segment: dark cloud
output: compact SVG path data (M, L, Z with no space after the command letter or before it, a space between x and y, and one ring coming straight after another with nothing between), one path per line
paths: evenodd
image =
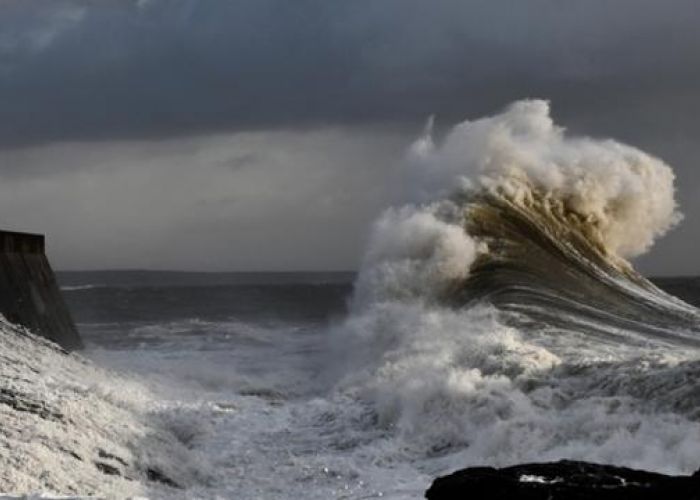
M695 89L700 81L696 61L700 51L699 10L693 1L590 0L582 3L556 0L496 1L350 0L250 0L222 1L177 0L105 1L18 0L0 2L0 143L11 144L70 139L144 138L227 130L315 126L328 123L414 122L433 112L447 121L490 111L518 97L539 96L553 98L556 113L571 117L583 111L610 114L624 121L639 102L661 95L689 94L697 108Z
M696 0L280 0L0 0L0 222L6 227L47 232L59 267L137 267L207 269L346 269L356 264L366 226L390 194L390 171L427 116L437 114L438 132L460 120L492 113L519 97L550 98L556 121L575 132L620 139L664 158L678 175L679 199L687 219L640 262L643 270L654 273L697 273L697 254L690 243L700 236L700 180L695 163L700 154L697 118L700 114L700 12Z
M186 137L157 141L94 141L79 143L58 143L0 151L1 169L16 173L30 165L51 166L25 175L0 176L0 228L40 232L47 234L49 257L58 268L136 268L210 270L352 269L361 251L364 232L387 198L393 164L400 158L408 138L371 129L326 129L309 132L279 131ZM232 170L224 165L237 154L256 160L254 164Z

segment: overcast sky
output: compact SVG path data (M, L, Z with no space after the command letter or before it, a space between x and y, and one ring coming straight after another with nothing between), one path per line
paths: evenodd
M47 233L53 266L63 269L128 268L235 270L353 269L357 264L368 224L390 197L392 175L410 142L419 134L428 115L435 114L440 127L501 110L510 100L536 96L551 100L555 120L574 132L620 139L663 158L676 170L684 222L638 262L643 271L655 274L700 274L700 175L695 160L700 157L700 9L696 1L600 0L220 0L122 0L116 1L0 0L0 224L7 228Z

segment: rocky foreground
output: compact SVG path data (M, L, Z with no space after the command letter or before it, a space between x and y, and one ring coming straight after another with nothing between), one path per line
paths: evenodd
M700 500L700 470L690 476L673 476L614 466L564 460L556 463L526 464L497 469L490 467L474 467L461 470L435 480L424 496L430 500L578 500L590 499L601 500L657 500L661 499L686 500Z
M0 498L23 498L28 494L84 496L103 498L121 498L140 496L172 498L190 482L199 481L197 469L191 462L190 452L175 432L166 425L151 408L153 403L145 389L135 382L98 367L76 354L68 354L56 345L8 322L0 315Z

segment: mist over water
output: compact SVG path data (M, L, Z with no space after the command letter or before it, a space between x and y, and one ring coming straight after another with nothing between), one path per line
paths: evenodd
M673 473L688 473L700 467L699 392L695 383L700 372L699 314L695 308L661 290L635 271L628 259L641 254L682 219L674 198L673 171L665 162L616 141L571 137L552 121L546 101L516 102L497 115L459 124L440 139L431 136L431 127L408 151L405 168L396 180L399 202L376 218L357 279L348 275L242 276L134 273L66 273L60 278L95 365L110 368L143 392L136 403L124 406L142 422L149 422L188 459L177 469L168 466L171 447L150 442L149 457L157 457L164 470L180 470L181 490L136 478L129 485L152 498L419 498L434 477L468 465L499 465L566 458L598 461ZM691 280L676 285L677 290L692 290ZM54 483L57 492L67 483L59 478Z

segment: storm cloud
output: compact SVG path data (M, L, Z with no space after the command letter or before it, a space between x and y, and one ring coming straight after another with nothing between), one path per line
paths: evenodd
M563 2L555 0L491 1L354 0L350 2L319 0L265 0L203 1L194 0L10 1L1 2L0 31L0 142L7 144L67 139L143 138L219 131L377 122L412 122L434 112L448 121L491 111L518 97L541 96L552 99L558 112L566 117L582 111L607 113L655 98L693 94L700 76L696 62L700 56L699 11L693 1L666 2L642 0Z
M517 98L549 98L557 121L575 132L624 140L663 158L676 169L686 221L642 261L642 268L655 273L698 272L690 241L700 236L699 174L694 164L700 152L696 142L700 109L700 12L695 1L607 0L568 1L270 0L203 1L199 0L0 0L0 209L4 226L49 231L60 267L273 268L347 268L355 265L367 223L386 200L390 171L429 115L437 115L438 132L462 119L493 113ZM71 245L93 240L94 250L76 253ZM116 240L131 242L127 251L113 251ZM327 199L326 193L337 193L323 207L308 201ZM199 243L172 244L184 235ZM105 227L120 237L98 236Z

